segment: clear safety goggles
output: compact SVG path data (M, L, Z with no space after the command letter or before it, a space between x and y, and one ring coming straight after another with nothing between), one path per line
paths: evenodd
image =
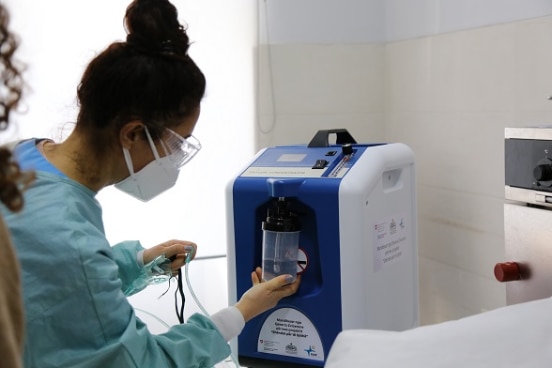
M197 153L201 149L201 145L198 139L191 135L189 137L185 138L172 130L167 128L161 140L162 145L166 152L174 163L177 168L180 168L190 161Z

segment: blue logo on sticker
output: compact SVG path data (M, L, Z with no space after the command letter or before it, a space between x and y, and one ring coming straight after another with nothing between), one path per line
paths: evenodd
M311 356L311 354L316 352L313 346L311 344L308 349L304 349L305 352L307 352L308 356Z

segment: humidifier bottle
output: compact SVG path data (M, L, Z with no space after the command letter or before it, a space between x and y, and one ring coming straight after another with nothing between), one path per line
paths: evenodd
M262 278L266 281L283 274L290 274L295 281L297 271L297 257L299 245L300 225L297 215L292 212L289 208L290 202L281 196L268 210L266 219L262 224L263 235L262 250Z

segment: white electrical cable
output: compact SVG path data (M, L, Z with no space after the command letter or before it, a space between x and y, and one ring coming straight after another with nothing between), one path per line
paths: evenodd
M185 275L186 283L188 287L188 289L192 297L203 314L209 318L210 318L210 315L205 308L200 302L194 292L189 279L189 275L188 272L189 268L189 264L191 263L193 252L189 252L186 259L185 268ZM239 362L233 353L231 353L230 356L235 366L235 368L240 368ZM226 362L226 359L225 361L222 362Z
M272 50L269 19L268 0L263 0L264 2L263 10L264 16L264 27L266 39L266 53L267 57L266 59L268 71L268 80L270 95L270 100L272 117L269 126L265 128L261 123L261 118L259 108L259 93L257 93L256 115L258 130L263 134L269 134L274 131L277 121L276 115L277 111L274 82L274 71L272 63ZM261 20L259 15L258 17L257 32L257 50L258 48L257 57L257 90L261 92L261 79L260 75L261 65L262 38L261 31ZM257 13L260 14L259 9L261 5L257 2Z

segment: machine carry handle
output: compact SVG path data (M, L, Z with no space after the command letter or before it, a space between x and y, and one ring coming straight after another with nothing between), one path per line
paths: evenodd
M329 134L336 134L336 143L341 145L346 144L356 144L356 141L346 129L331 129L327 130L319 130L312 139L308 145L309 148L316 147L329 147Z

